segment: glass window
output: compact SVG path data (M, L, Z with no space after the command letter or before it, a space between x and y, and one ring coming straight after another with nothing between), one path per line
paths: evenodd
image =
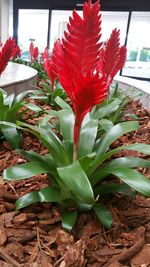
M25 9L19 9L19 17L18 36L18 43L26 55L29 50L29 45L31 41L33 41L35 46L38 46L40 52L42 52L47 45L48 22L49 10L43 10Z
M111 33L114 28L117 28L121 30L121 44L124 44L125 40L126 31L127 25L128 16L128 12L101 12L102 14L102 41L107 41L107 40L110 36ZM57 39L57 38L61 38L63 37L63 33L67 28L67 24L69 20L69 16L73 15L72 14L72 11L59 10L56 10L52 11L51 29L50 40L50 50L52 50L54 43ZM82 11L77 11L80 16L82 16Z
M131 20L128 37L127 46L127 60L124 68L123 69L122 75L143 78L150 78L150 37L149 33L150 25L150 12L132 12Z
M102 14L102 41L107 41L110 36L113 29L118 28L116 29L120 30L120 44L123 45L124 45L125 41L127 26L129 12L111 12L103 11Z
M72 14L72 10L67 11L65 10L53 10L52 13L51 25L50 36L50 49L52 52L53 46L55 41L59 38L61 39L63 36L64 31L67 30L67 23L69 22L69 18ZM82 11L78 11L78 13L81 17L82 15Z

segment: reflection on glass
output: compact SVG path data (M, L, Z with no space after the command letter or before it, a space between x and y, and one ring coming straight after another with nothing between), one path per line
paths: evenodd
M19 12L19 18L18 37L18 43L23 51L27 54L27 52L29 49L29 45L32 40L34 42L34 46L38 46L40 52L42 52L47 45L48 22L48 20L49 10L44 10L24 9L20 9Z
M150 12L132 12L132 14L129 32L127 46L127 52L128 50L127 57L127 61L122 73L123 75L135 77L150 78L150 36L149 32L150 26Z

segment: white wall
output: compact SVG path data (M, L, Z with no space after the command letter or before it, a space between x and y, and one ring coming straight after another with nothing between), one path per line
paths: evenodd
M0 39L3 44L8 38L9 36L9 0L0 0Z

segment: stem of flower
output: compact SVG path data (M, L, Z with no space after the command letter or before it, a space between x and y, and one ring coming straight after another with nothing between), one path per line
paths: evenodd
M73 152L73 162L77 160L77 148L75 144L74 143Z

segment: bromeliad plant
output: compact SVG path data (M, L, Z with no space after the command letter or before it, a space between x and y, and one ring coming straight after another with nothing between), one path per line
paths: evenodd
M97 136L99 119L93 118L90 112L95 105L103 102L108 96L110 85L113 77L116 73L123 65L125 61L126 50L124 46L120 48L119 41L119 31L114 30L104 49L99 41L101 36L100 32L101 28L101 19L99 1L92 5L90 1L84 3L82 19L75 10L68 26L68 30L62 42L58 40L55 44L53 52L53 63L57 72L57 77L71 100L73 109L68 104L58 97L55 100L62 110L52 112L58 118L60 126L60 139L52 129L54 127L45 119L37 126L32 126L18 121L18 128L27 130L36 136L48 149L49 153L43 156L32 151L26 151L20 150L23 156L27 158L29 162L6 169L3 175L6 180L16 180L25 179L41 173L48 173L50 180L50 185L46 188L33 192L29 193L18 199L16 203L17 209L23 208L35 202L54 202L62 206L62 224L64 228L71 230L76 220L78 211L83 210L93 210L101 221L104 226L108 228L112 225L111 215L102 202L101 196L106 193L120 193L128 195L132 195L133 191L137 191L146 196L150 196L150 181L142 174L133 168L150 166L150 161L134 157L111 159L112 155L124 149L133 150L150 155L150 146L145 144L134 144L126 145L113 149L110 148L111 144L122 135L138 129L139 125L136 121L123 122L116 125L109 125L106 133L97 140ZM118 177L120 182L113 183L111 182L103 183L104 179L108 179L111 175Z
M4 45L0 44L0 76L7 66L7 65L13 54L15 49L15 44L16 44L14 39L13 38L9 38L5 43Z

